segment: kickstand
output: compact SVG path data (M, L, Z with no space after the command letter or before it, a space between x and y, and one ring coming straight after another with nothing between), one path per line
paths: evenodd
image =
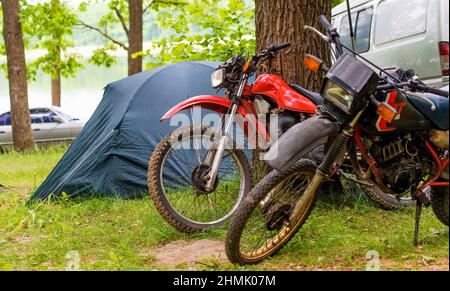
M414 246L417 247L419 246L419 236L420 220L422 212L423 207L423 203L418 198L416 205L415 225L414 238Z

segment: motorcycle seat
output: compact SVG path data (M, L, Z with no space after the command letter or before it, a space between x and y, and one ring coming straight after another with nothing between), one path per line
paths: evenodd
M431 94L420 94L425 97L436 105L436 110L433 112L431 104L423 100L416 98L412 96L408 96L409 102L420 112L426 117L438 128L442 130L449 130L449 99L447 98ZM448 86L443 90L448 91Z
M296 84L289 84L292 89L293 89L300 94L309 99L316 105L322 105L324 101L324 97L321 96L321 94L314 92L308 90Z

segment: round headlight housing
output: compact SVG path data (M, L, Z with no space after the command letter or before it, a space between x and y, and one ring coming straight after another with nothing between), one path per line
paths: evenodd
M225 70L223 69L219 69L215 71L214 71L211 77L211 84L214 89L218 88L224 83L225 75Z

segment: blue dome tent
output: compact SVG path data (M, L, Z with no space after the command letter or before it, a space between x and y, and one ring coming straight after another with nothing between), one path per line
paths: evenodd
M173 106L190 97L207 94L216 95L217 91L210 87L210 76L220 63L213 62L184 62L160 67L156 69L140 73L125 79L110 84L106 86L103 99L90 120L64 156L44 182L34 194L32 200L45 199L52 195L60 196L63 192L72 196L87 196L94 193L129 198L140 196L147 189L147 170L149 159L154 149L163 137L174 130L168 122L160 123L160 118Z

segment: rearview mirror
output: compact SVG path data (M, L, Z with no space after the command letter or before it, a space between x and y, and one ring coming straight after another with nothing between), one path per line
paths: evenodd
M56 115L52 117L53 121L53 122L58 123L64 123L64 121L60 116Z

